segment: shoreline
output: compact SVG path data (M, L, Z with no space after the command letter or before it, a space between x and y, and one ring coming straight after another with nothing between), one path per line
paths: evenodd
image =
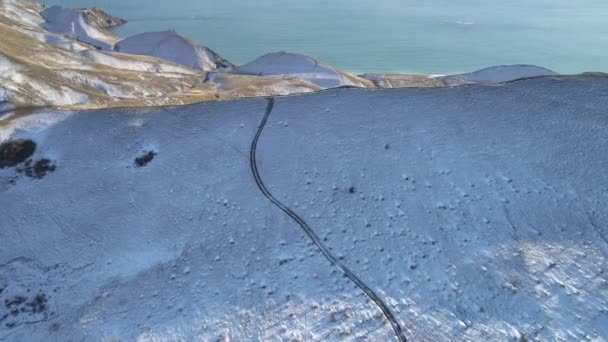
M4 84L0 89L0 101L9 102L15 107L47 106L70 109L165 106L248 97L279 96L312 92L339 87L388 88L415 87L449 87L470 84L496 84L529 77L556 76L560 74L541 67L530 65L495 66L467 73L450 75L403 73L352 73L343 71L309 56L288 52L268 53L243 65L235 65L216 52L174 31L145 32L126 37L115 36L111 30L129 23L99 9L73 9L56 6L49 6L18 0L8 0L0 5L0 33L9 38L0 47L0 67L8 71L3 77ZM40 51L36 56L27 56L27 51L34 48Z

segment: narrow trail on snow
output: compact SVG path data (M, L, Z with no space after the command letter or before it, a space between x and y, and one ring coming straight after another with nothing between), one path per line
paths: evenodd
M311 227L295 212L272 195L265 185L259 173L256 155L257 147L259 139L274 107L275 98L269 98L267 108L264 116L258 127L257 131L251 145L250 152L250 167L256 183L258 187L264 195L267 198L276 206L295 221L300 226L330 263L339 269L358 287L369 297L382 312L391 325L394 332L399 342L408 342L401 327L389 308L375 292L371 289L330 252L328 248L324 245L319 237Z

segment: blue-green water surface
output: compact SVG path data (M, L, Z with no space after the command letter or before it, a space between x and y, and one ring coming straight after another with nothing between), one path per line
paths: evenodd
M608 0L320 0L85 0L44 0L48 4L59 4L72 7L98 6L114 15L130 20L128 24L114 30L117 35L124 36L149 31L173 29L211 48L236 64L245 63L267 52L284 50L312 55L327 63L350 72L400 72L427 74L447 74L471 71L494 65L523 63L543 66L562 73L576 73L584 71L608 71Z

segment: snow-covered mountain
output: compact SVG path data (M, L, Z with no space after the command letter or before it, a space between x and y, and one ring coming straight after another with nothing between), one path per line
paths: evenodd
M75 112L48 110L2 117L0 124L0 209L0 302L0 339L7 341L111 341L242 340L389 341L396 338L383 314L342 272L327 261L299 225L266 198L253 180L250 150L256 132L260 132L254 159L262 181L272 194L307 222L330 252L371 288L389 306L409 341L605 341L608 337L608 173L608 135L608 79L599 76L527 79L502 85L390 90L343 89L274 99L248 99L160 109ZM259 126L268 112L267 124Z
M267 54L251 62L237 68L237 72L245 74L264 76L290 75L322 88L332 88L344 86L367 87L371 86L371 82L353 75L348 74L326 65L311 57L294 53L279 52Z
M98 10L68 9L57 7L46 8L18 0L0 1L0 33L3 38L0 44L0 91L12 107L24 108L48 106L79 109L117 107L144 107L158 105L174 105L251 96L284 95L320 90L318 86L290 77L255 77L247 75L228 74L219 76L207 72L228 71L232 65L221 57L205 47L195 44L173 32L151 33L125 39L117 44L119 50L125 50L130 53L113 52L114 43L119 41L104 29L103 21L118 22ZM100 42L108 45L100 50Z
M140 34L126 38L117 43L115 47L115 51L135 55L147 55L156 57L195 69L199 69L205 71L212 71L221 68L232 68L233 65L214 52L207 48L195 43L173 31L165 31L163 32L149 32Z
M375 85L381 88L394 88L415 87L422 88L452 86L459 86L473 84L494 84L508 82L526 78L558 76L556 72L544 68L531 65L504 65L500 66L496 66L464 74L432 77L417 75L387 74L365 74L360 76L374 82Z
M486 84L507 82L519 79L536 77L551 76L558 75L555 72L541 67L530 65L510 65L506 66L496 66L465 74L439 77L439 79L447 85L476 84Z
M41 11L40 14L45 21L41 26L48 31L54 33L64 35L102 50L112 50L116 40L115 38L97 27L89 23L83 11L56 6L52 6Z

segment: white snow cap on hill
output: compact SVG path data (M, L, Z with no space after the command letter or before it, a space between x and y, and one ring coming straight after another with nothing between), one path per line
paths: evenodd
M311 57L300 54L284 52L268 53L251 62L237 68L238 72L246 74L251 74L260 76L275 75L286 75L293 76L323 88L331 88L343 86L365 86L356 77L342 72L330 66L326 65Z
M558 74L548 69L532 65L504 65L502 66L496 66L465 74L440 77L443 81L449 84L451 81L470 83L477 83L482 84L507 82L519 79L525 78L545 76L553 76Z
M93 26L87 23L83 12L75 9L64 8L60 6L52 6L39 13L47 21L40 26L50 32L63 34L82 42L86 43L103 50L113 50L114 38Z
M115 47L115 51L123 53L139 55L146 55L161 58L182 65L201 70L208 71L214 70L220 68L231 68L233 65L211 50L194 42L172 30L159 32L148 32L131 36L117 43Z

